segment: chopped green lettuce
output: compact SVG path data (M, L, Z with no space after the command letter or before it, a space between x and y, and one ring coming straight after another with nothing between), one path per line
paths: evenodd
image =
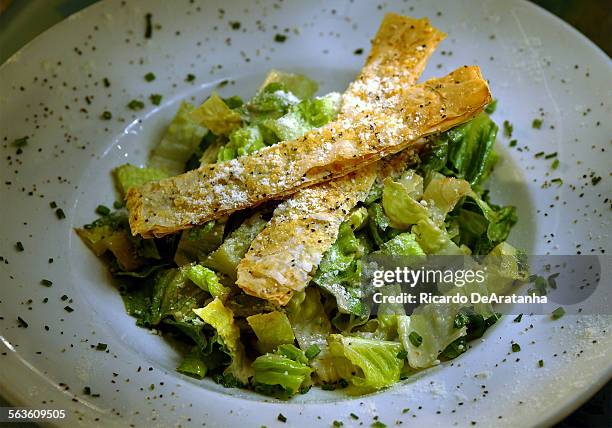
M239 113L231 109L217 93L213 92L207 100L198 107L190 112L190 118L197 123L207 128L216 135L229 135L235 129L241 126L242 119Z
M493 148L498 128L486 113L481 113L469 122L451 129L442 134L438 139L434 141L422 160L421 169L425 172L439 171L445 175L451 175L466 180L472 185L478 184L486 178L492 166Z
M296 105L289 108L288 112L279 118L266 120L263 124L274 133L280 141L293 140L303 135L312 129L322 126L335 118L340 109L341 97L339 93L331 93L322 97L311 99L305 99Z
M170 175L162 170L148 167L140 168L130 164L125 164L119 167L118 167L113 170L116 181L117 187L122 197L125 197L127 190L131 187L138 187L146 183L159 180L167 177Z
M382 201L383 208L391 226L401 230L408 230L410 226L428 218L429 214L427 208L415 200L411 195L412 189L402 182L397 181L387 178L384 182Z
M202 262L204 265L226 275L235 281L237 275L236 271L238 264L245 255L249 248L252 241L263 229L268 222L262 218L261 213L255 213L245 221L224 240L220 247L210 254L208 258Z
M439 354L451 343L467 333L465 326L457 328L454 323L455 318L460 309L459 305L450 304L428 304L417 307L410 316L399 316L398 323L398 333L404 349L407 353L408 363L412 368L424 368L437 364ZM417 336L421 340L414 340Z
M186 355L181 364L177 367L177 371L179 372L198 379L203 379L205 376L208 370L205 362L202 357L200 347L194 347L190 353Z
M417 241L414 235L410 233L401 233L388 241L381 244L380 253L392 256L423 256L425 253Z
M175 263L180 266L193 262L200 262L206 259L210 253L217 249L223 241L223 237L227 218L219 218L221 219L212 220L200 226L196 226L190 229L184 230L181 235L175 254L174 259Z
M209 293L214 297L217 297L223 300L229 295L229 289L223 286L220 282L215 272L201 265L195 264L191 265L188 265L183 268L188 278L201 289Z
M320 294L317 288L313 287L309 287L304 290L295 294L287 305L287 314L294 334L301 349L306 350L312 345L317 345L322 348L326 345L326 338L331 332L331 324L324 310Z
M282 399L286 399L299 392L301 388L309 384L312 370L307 364L307 360L302 351L292 345L283 345L274 353L267 353L256 358L252 365L254 371L253 380L253 384L256 391Z
M193 309L193 312L205 322L213 327L216 331L218 335L218 340L221 341L228 354L231 358L231 362L225 371L225 375L230 375L243 384L248 384L249 378L252 374L252 368L246 356L244 347L240 339L240 330L235 321L233 312L229 309L225 307L220 299L216 298L203 308Z
M267 313L263 313L250 316L246 318L249 325L253 330L258 339L257 345L260 352L263 353L271 352L280 345L285 344L293 344L295 337L289 320L284 312L274 311Z
M400 372L404 362L396 357L403 347L399 342L373 340L357 337L350 337L337 334L333 334L329 336L328 342L330 353L334 358L342 360L336 365L340 372L340 376L351 384L356 392L360 393L377 390L391 385L400 380ZM341 361L347 359L351 364Z
M222 147L218 152L217 157L217 161L220 162L233 159L238 157L247 155L259 150L265 146L262 134L258 126L243 126L245 127L238 128L231 132L229 136L229 142Z
M186 102L182 102L175 116L168 126L160 142L153 150L150 155L148 165L152 168L163 171L171 176L182 174L185 170L185 166L192 153L195 151L208 131L205 127L193 120L191 113L195 107L191 104Z
M138 237L133 237L130 232L127 216L123 213L111 213L79 229L75 229L76 232L83 241L92 251L98 258L108 252L112 253L119 267L123 271L134 271L146 264L148 258L158 259L159 255L156 250L154 242L145 240Z
M361 263L359 259L363 253L364 249L359 239L357 239L349 223L343 222L340 227L337 240L324 255L314 276L313 282L334 296L340 312L362 316L366 315L367 308L361 300Z
M280 84L286 91L290 92L300 99L304 99L312 97L318 89L318 84L313 80L303 75L284 72L277 70L271 70L266 77L263 83L262 83L260 91L262 90L272 83Z

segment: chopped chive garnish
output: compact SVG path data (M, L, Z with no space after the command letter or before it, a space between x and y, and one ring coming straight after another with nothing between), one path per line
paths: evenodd
M241 23L237 21L234 21L229 23L231 28L234 30L239 30L241 27Z
M554 320L555 320L559 319L565 315L565 312L564 308L560 307L556 308L551 314L551 318Z
M121 201L116 201L113 203L113 207L116 209L121 209L123 206L123 202Z
M508 120L504 120L503 123L503 131L505 137L510 138L512 137L513 130L513 126Z
M421 346L423 339L418 333L413 331L409 335L409 339L413 346L417 347Z
M545 153L543 152L539 152L535 154L534 157L537 158L544 156Z
M104 351L106 350L108 345L105 343L98 343L95 349L99 351Z
M98 214L104 216L110 214L111 210L107 207L103 205L98 205L95 211Z
M150 72L148 72L148 73L144 75L144 79L148 82L154 81L156 77L154 73Z
M63 295L59 298L63 301L64 301L68 300L68 296L67 295Z
M355 55L362 55L364 51L363 48L359 48L357 49L352 53Z
M387 425L379 421L376 421L370 425L372 426L370 427L375 428L386 428L387 426Z
M287 37L286 35L280 34L276 34L274 38L274 41L280 43L282 43L286 41Z
M105 111L101 114L101 118L104 120L108 120L112 119L112 113L109 111Z
M91 388L89 386L85 386L83 389L83 394L86 395L90 395L91 393Z
M133 100L128 103L127 107L131 109L136 111L141 109L144 108L144 103L141 101L137 100Z
M25 146L29 143L28 142L29 137L28 136L24 136L26 137L19 138L13 141L13 146L20 148Z
M545 159L549 159L557 157L558 153L557 152L553 152L545 155Z
M512 347L512 352L519 352L521 349L520 345L517 343L512 343L511 349Z
M563 183L563 180L560 178L555 178L551 180L551 183L554 183L559 185L560 187Z
M160 105L162 99L162 95L158 94L151 94L149 98L152 104L156 105Z
M57 208L57 203L54 201L53 201L49 203L50 208L55 209Z
M26 328L30 325L25 321L25 320L18 316L17 319L19 327Z
M600 176L593 176L591 180L591 184L594 186L598 184L602 179L602 177Z
M509 144L510 147L514 147L517 146L517 141L518 140L514 139L510 141Z
M521 322L523 314L522 313L520 314L515 318L514 319L513 321L517 323Z
M53 283L51 283L53 282L47 279L42 279L41 281L41 285L48 287L51 287Z
M316 344L312 344L307 348L305 352L305 356L310 360L317 356L321 351L320 347Z
M66 312L70 313L74 311L74 309L73 308L69 306L65 306L64 309L65 311L66 309Z
M485 112L489 114L493 114L495 112L497 105L497 99L495 99L484 108Z
M545 366L544 365L544 360L541 360L541 358L538 362L538 366L541 367Z
M534 119L533 118L532 124L532 128L536 129L540 129L543 121L540 119L536 119L538 118Z
M554 160L551 165L551 169L553 169L553 170L558 168L560 164L560 163L559 159L554 159Z
M354 413L350 413L350 417L356 420L360 419L359 418L359 416Z
M107 77L103 78L103 85L106 87L110 87L110 81Z
M342 421L334 420L332 424L332 426L336 428L338 427L342 427L344 425Z
M405 350L402 350L398 352L396 356L397 359L404 360L406 359L408 354L407 353Z
M145 32L144 37L149 40L152 36L152 14L148 12L145 16Z
M189 75L188 73L185 80L188 82L191 82L195 80L196 78L197 77L193 74L189 73Z
M557 289L556 279L559 275L559 273L556 273L552 274L547 278L548 284L549 287L553 289Z
M285 423L287 422L287 418L281 413L279 413L277 417L277 421L278 420L281 422Z
M22 252L24 251L24 247L21 241L17 241L15 245L15 247L18 252Z
M61 220L66 218L66 216L64 212L61 208L57 208L55 212L57 218Z

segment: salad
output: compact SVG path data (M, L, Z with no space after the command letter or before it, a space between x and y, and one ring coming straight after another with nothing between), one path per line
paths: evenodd
M303 75L272 70L251 99L223 98L214 92L198 107L184 101L144 167L127 164L113 170L119 196L112 209L99 205L97 219L76 231L86 245L106 262L119 287L127 312L136 319L136 325L170 335L185 344L185 355L177 371L199 379L209 377L226 386L246 388L285 400L316 385L324 389L343 389L350 394L362 394L388 387L420 370L459 356L499 318L490 305L422 305L410 315L398 307L372 314L364 304L364 296L370 292L362 283L362 263L368 255L409 256L442 255L483 255L482 263L493 273L481 291L523 278L522 254L505 241L518 219L514 207L494 205L485 186L499 156L493 151L498 127L489 116L495 105L477 68L465 67L444 78L415 84L429 57L444 35L426 21L390 14L385 17L363 70L343 95L335 92L317 97L318 83ZM308 163L307 174L298 168ZM504 255L505 264L495 262Z

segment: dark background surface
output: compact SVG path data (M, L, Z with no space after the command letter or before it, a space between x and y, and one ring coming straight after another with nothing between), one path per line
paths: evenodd
M93 3L98 0L15 0L9 4L0 15L0 63L2 63L22 46L37 35L57 22ZM608 56L612 56L612 0L531 0L537 4L558 16L579 30L601 48ZM612 427L612 382L609 383L582 406L554 427L556 428L603 428ZM0 397L0 406L10 406L7 402ZM563 383L562 372L558 381ZM34 427L34 425L20 425L24 427Z

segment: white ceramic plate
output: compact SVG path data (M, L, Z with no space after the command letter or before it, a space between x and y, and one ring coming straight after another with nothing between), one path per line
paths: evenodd
M223 388L209 381L196 381L174 372L180 355L163 339L135 326L103 267L71 230L92 220L96 204L114 202L110 169L124 162L142 163L183 98L203 99L219 81L230 79L221 94L250 95L271 67L306 73L321 81L322 91L343 90L361 66L369 41L386 10L429 18L450 35L431 60L425 76L443 75L461 64L480 64L499 103L494 119L511 121L520 151L508 147L508 139L499 138L503 160L495 175L494 200L518 205L520 221L510 241L534 254L609 253L610 94L612 70L609 58L575 30L538 8L524 1L443 1L207 2L143 0L125 2L106 0L74 15L33 41L0 68L1 173L0 242L0 393L15 404L69 409L74 424L157 426L330 426L333 420L369 426L376 417L389 426L399 421L430 426L526 426L552 423L576 407L611 377L611 317L566 317L554 322L545 316L524 317L520 324L506 318L464 355L386 391L365 397L349 398L339 393L313 391L288 403L266 402L260 396ZM551 161L533 157L538 151L559 152L560 168L550 171ZM144 40L145 14L151 12L155 26L151 40ZM136 115L124 106L133 98L145 100L146 108ZM29 135L29 144L18 155L12 141ZM164 94L162 106L154 107L147 100L150 93ZM49 205L53 201L66 212L66 219L59 220ZM533 130L530 121L544 112L541 130ZM512 339L523 345L521 353L509 355ZM105 122L99 118L104 109L112 111L113 119ZM142 77L151 70L158 78L149 84ZM107 352L91 349L98 343L108 343ZM604 177L596 187L591 185L592 175ZM39 284L42 278L54 281L49 289ZM198 76L192 84L184 80L188 72ZM278 33L288 36L284 43L274 42ZM15 242L21 241L26 251L16 252ZM288 418L285 425L276 419L280 412ZM82 394L87 385L96 396ZM232 29L229 22L240 22L240 29ZM559 176L563 185L549 182ZM20 327L18 316L29 325Z

